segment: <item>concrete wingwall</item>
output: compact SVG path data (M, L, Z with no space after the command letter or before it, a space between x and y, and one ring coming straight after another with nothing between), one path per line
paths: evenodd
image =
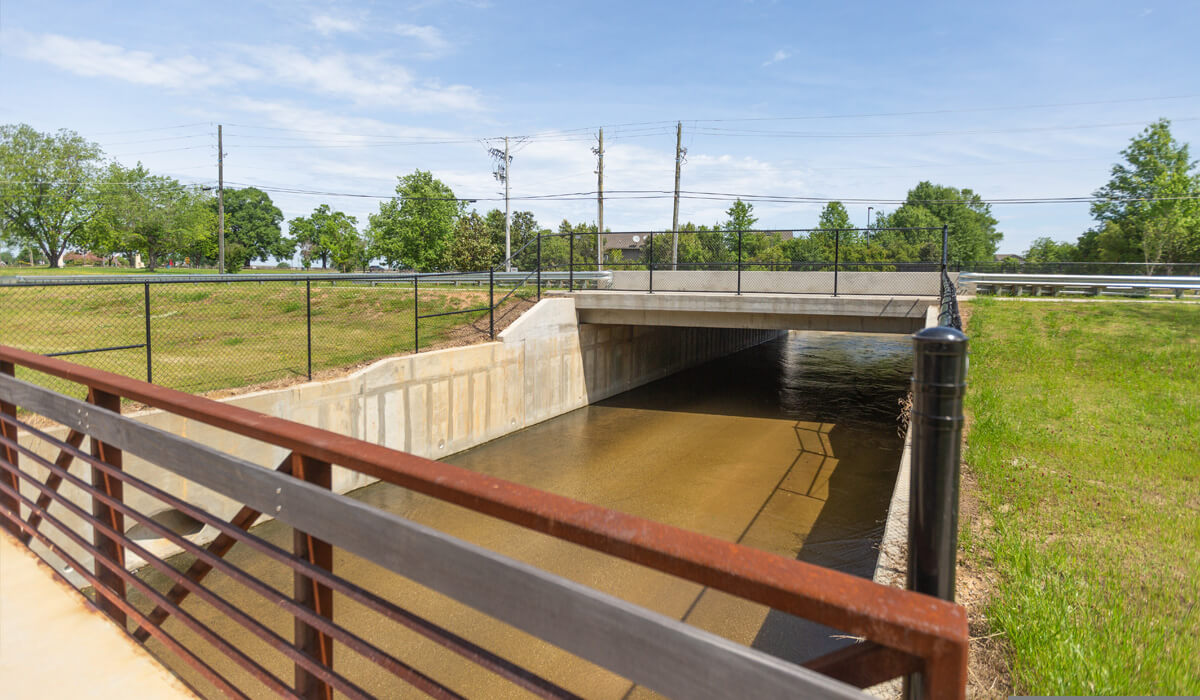
M739 329L608 326L578 323L573 300L569 298L544 299L499 335L498 341L384 359L341 378L230 397L221 402L333 431L433 459L459 452L709 360L776 338L784 332ZM162 411L154 410L133 414L137 420L237 456L272 469L288 454L285 450ZM241 505L128 454L124 469L227 520ZM334 467L334 490L345 493L374 481L370 477ZM133 508L150 513L163 509L159 502L126 488L127 500ZM85 507L89 500L82 492L64 483L62 493ZM189 538L202 542L214 538L217 532L208 526ZM156 553L174 551L164 540L144 542ZM26 459L23 465L44 481L46 472ZM62 518L83 533L88 528L65 512ZM54 460L51 448L37 446L44 456ZM38 493L25 484L26 493L34 499ZM22 441L38 445L26 435ZM130 566L141 563L131 556Z

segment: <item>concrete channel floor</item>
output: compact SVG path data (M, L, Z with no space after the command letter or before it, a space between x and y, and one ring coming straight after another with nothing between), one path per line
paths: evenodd
M194 698L193 693L150 654L84 601L80 593L55 576L46 564L7 533L0 533L0 687L5 699L106 698L136 697L143 700Z

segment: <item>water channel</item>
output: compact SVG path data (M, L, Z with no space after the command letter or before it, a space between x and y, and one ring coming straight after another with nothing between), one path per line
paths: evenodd
M445 459L450 463L595 504L870 578L902 448L897 432L898 400L905 394L911 366L911 342L906 336L793 332L787 336L683 372ZM429 526L783 658L800 662L851 641L826 628L389 485L377 484L354 492L354 497ZM337 551L334 571L585 697L652 697L627 681L362 560ZM335 620L468 697L522 697L520 690L414 634L335 595ZM347 650L335 656L336 668L381 698L418 695ZM187 607L287 681L291 676L289 665L270 648L192 602ZM291 620L228 582L212 577L211 586L240 606L255 611L285 638L291 638ZM283 591L290 591L291 573L236 547L228 557ZM287 547L291 531L273 521L255 529L255 533ZM221 672L240 679L239 668L211 659Z

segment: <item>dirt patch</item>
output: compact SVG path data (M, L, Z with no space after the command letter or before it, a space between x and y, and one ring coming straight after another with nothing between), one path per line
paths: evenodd
M966 609L968 614L970 642L968 669L967 698L1006 698L1013 694L1011 670L1009 664L1012 650L1002 633L992 628L985 614L988 606L998 587L998 577L981 552L967 555L960 551L957 564L956 585L956 601ZM960 489L960 522L970 529L973 541L988 537L993 522L980 503L978 485L968 465L964 464Z

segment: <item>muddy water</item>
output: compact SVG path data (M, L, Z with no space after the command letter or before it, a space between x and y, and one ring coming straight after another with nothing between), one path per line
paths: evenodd
M796 333L685 372L446 459L454 464L610 508L864 576L870 577L903 444L896 432L897 401L904 394L911 365L909 340L905 336ZM803 660L848 643L830 630L392 486L379 484L355 492L356 498L734 640L792 660ZM584 696L616 698L650 695L618 677L348 554L337 552L334 571ZM520 697L523 692L419 637L340 598L335 598L335 620L469 697ZM347 650L338 650L335 667L373 694L390 697L414 694ZM281 656L190 602L200 616L226 631L266 667L290 682L291 669ZM290 619L215 577L214 587L291 639ZM230 557L283 591L290 591L291 574L235 547ZM254 532L287 547L291 537L286 527L270 522ZM237 670L212 658L220 670L239 676Z

